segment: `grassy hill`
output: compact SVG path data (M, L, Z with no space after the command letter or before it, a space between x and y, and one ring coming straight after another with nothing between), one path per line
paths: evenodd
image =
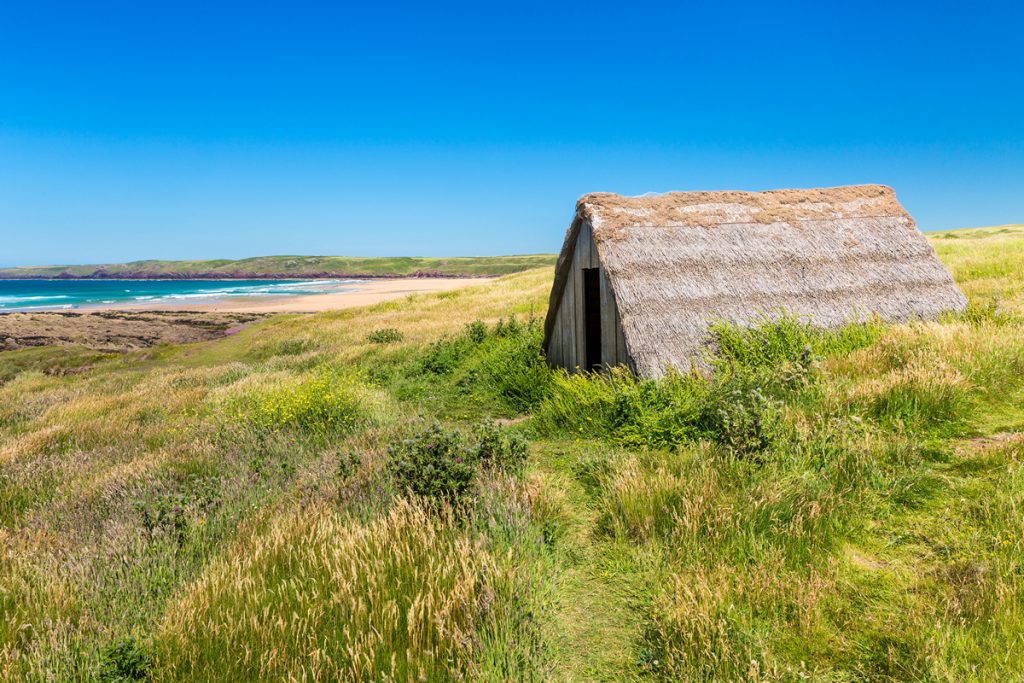
M456 276L484 276L503 275L543 266L553 266L556 255L521 255L517 256L429 258L423 257L400 257L370 258L327 256L272 256L233 260L171 261L165 260L148 260L119 264L21 267L0 268L0 278L114 277L235 278L264 277L283 278L364 276L375 277L407 276L421 274Z
M456 291L315 316L276 316L222 340L111 356L69 347L0 353L0 677L12 680L184 680L925 681L1015 680L1024 668L1024 310L1023 233L1015 228L966 231L931 237L972 302L969 314L935 323L894 326L866 324L823 335L792 320L748 330L718 329L721 350L710 377L679 376L652 383L624 375L572 377L549 370L539 355L540 326L550 284L551 268L530 270Z

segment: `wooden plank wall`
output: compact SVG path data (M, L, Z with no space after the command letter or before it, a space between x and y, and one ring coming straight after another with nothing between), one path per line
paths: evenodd
M556 319L556 323L553 325L548 342L546 353L547 361L554 366L564 366L564 360L561 347L562 330ZM561 301L556 305L561 306Z
M601 298L601 319L602 363L606 369L619 365L628 364L628 361L622 327L614 297L614 293L606 274L605 270L601 267L600 276Z
M569 273L562 296L549 348L549 362L573 371L585 365L586 355L582 269L600 267L600 262L589 224L584 222L580 227L575 245ZM602 340L602 364L606 367L623 364L630 365L613 292L603 268L600 273Z

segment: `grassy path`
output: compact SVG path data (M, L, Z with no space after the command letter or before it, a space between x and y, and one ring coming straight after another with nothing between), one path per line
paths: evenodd
M903 681L926 669L940 680L961 680L965 670L974 670L970 680L982 680L1012 664L1011 659L1020 656L1024 639L1005 624L1021 624L1024 611L1013 584L1020 568L1013 547L1018 544L1021 522L1019 506L1024 500L1022 469L1024 458L1024 435L1017 430L950 442L915 476L888 515L875 520L868 534L847 551L849 594L861 603L861 612L854 621L861 642L872 654L871 669ZM1004 643L999 652L987 652L992 642ZM985 661L992 671L965 662Z
M643 550L631 543L615 539L599 530L595 492L587 490L572 466L587 449L576 444L541 444L536 457L540 475L565 493L567 508L571 511L559 543L558 598L549 628L552 668L549 679L557 681L623 681L638 680L636 663L641 624L640 606L650 593L653 563Z

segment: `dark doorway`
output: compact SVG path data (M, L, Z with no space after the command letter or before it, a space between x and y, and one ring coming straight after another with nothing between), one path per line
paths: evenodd
M584 323L586 356L585 361L585 367L587 371L594 371L601 363L601 310L599 268L588 268L582 270L583 278Z

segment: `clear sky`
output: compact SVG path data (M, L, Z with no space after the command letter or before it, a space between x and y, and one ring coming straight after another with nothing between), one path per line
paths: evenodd
M596 190L634 194L681 189L761 189L867 183L891 184L924 230L1024 221L1024 11L1020 2L615 3L492 2L403 4L322 2L11 2L0 3L0 265L119 261L146 258L230 258L269 254L456 255L556 252L578 196Z

